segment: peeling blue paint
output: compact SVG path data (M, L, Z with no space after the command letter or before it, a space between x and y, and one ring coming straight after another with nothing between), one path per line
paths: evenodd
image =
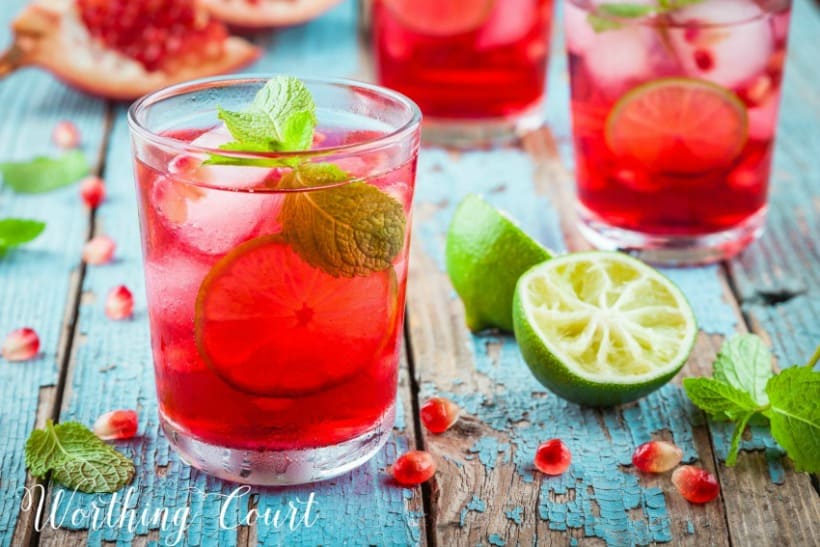
M460 512L460 518L459 523L460 527L464 527L467 515L471 511L478 512L482 513L486 511L486 502L477 497L478 496L473 495L472 499L464 506Z
M506 544L505 540L499 535L497 534L490 534L488 537L488 542L492 545L496 546L501 547L505 546Z
M499 457L502 458L502 463L510 463L510 445L507 443L501 443L493 437L489 436L485 436L478 439L475 443L469 450L470 453L477 454L482 464L489 469L495 469Z
M519 526L523 521L523 507L517 506L512 509L505 512L505 516L510 520L514 522Z

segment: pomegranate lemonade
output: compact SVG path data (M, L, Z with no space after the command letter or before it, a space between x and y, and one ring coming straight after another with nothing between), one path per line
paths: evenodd
M156 127L153 134L135 130L136 167L150 325L162 425L175 447L194 465L224 478L260 484L301 483L333 476L364 462L381 446L392 427L406 283L409 223L418 141L412 104L395 94L344 82L311 82L316 94L318 125L308 134L307 147L253 156L242 150L250 144L237 144L236 120L219 110L222 123L196 128ZM224 108L230 93L251 98L264 82L213 80L210 90ZM181 88L131 111L142 127L156 121L138 109L173 107L176 97L203 91ZM322 108L323 98L364 111L385 109L387 122ZM278 100L293 88L280 86ZM227 450L231 455L227 464L219 458ZM277 147L289 149L292 143L284 140Z
M405 93L417 102L426 116L437 120L466 121L513 118L539 110L545 88L552 5L552 0L464 0L443 2L439 0L375 0L373 23L377 76L381 84Z
M570 70L578 194L582 231L596 246L640 249L651 260L674 263L708 262L736 253L761 232L765 217L767 193L786 50L790 8L790 0L702 0L674 10L651 0L633 2L631 11L621 10L618 3L606 4L590 0L571 0L565 7L567 45Z

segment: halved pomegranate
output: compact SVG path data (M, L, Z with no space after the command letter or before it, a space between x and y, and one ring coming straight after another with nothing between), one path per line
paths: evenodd
M20 67L36 65L48 70L67 83L95 95L116 99L133 99L151 91L178 82L232 71L253 61L259 54L259 50L245 40L230 36L222 23L213 19L189 0L34 0L12 23L15 39L12 45L0 58L0 77Z
M296 25L310 20L320 15L342 0L199 0L200 4L208 10L214 17L234 26L246 28L263 28Z

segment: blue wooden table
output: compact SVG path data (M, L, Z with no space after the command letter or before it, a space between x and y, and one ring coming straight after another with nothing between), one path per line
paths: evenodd
M467 192L479 192L514 215L546 246L559 250L584 248L571 219L572 171L567 79L560 25L555 34L545 128L526 136L516 147L456 154L430 147L422 151L418 176L408 310L406 357L400 388L400 412L392 440L368 465L337 479L308 487L242 490L193 470L172 453L158 426L125 107L81 95L39 71L25 70L0 81L0 160L23 160L38 154L55 154L49 135L57 121L70 118L81 128L84 149L108 184L108 201L93 214L83 208L74 186L36 197L0 191L0 215L46 220L49 226L39 240L0 259L0 336L23 325L37 329L43 345L37 360L21 363L0 362L0 545L159 544L216 545L631 545L635 544L808 546L820 544L820 498L808 475L794 472L769 435L757 427L744 439L737 467L724 466L730 429L709 421L691 406L679 386L682 376L708 373L721 340L735 332L752 331L765 337L782 367L805 361L820 339L820 73L817 69L820 16L810 0L796 0L771 198L771 214L766 235L735 260L712 267L668 271L693 303L702 331L692 358L676 381L635 404L604 411L582 408L551 395L533 380L510 336L472 336L463 325L463 311L443 270L443 235L457 201ZM114 407L139 410L139 437L116 445L138 464L133 490L112 495L79 495L27 477L22 450L29 433L50 418L92 423L99 414ZM356 34L356 4L349 0L306 26L252 36L267 52L249 71L368 78L367 55ZM677 495L666 477L646 478L629 466L633 447L652 438L669 438L684 449L684 459L716 472L723 488L720 499L704 506L690 505ZM421 489L399 489L391 483L384 469L409 446L430 450L440 463L437 477ZM456 428L441 436L427 436L414 419L419 400L434 394L454 398L467 412ZM562 437L573 451L573 464L566 474L552 479L533 473L531 461L537 443L552 437ZM121 282L133 289L137 306L132 321L107 321L102 310L106 293ZM81 245L94 234L107 234L118 243L115 263L94 267L81 264ZM24 1L4 0L0 16L0 44L9 43L8 22ZM313 513L288 525L287 511L311 498ZM110 504L127 519L113 524L96 517ZM155 510L167 509L168 523L150 522ZM248 513L254 509L270 518L248 524Z

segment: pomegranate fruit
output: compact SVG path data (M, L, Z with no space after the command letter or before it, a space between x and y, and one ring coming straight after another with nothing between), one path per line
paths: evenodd
M296 25L310 20L320 15L342 0L200 0L200 4L211 13L214 17L231 25L246 28L263 28Z
M453 402L445 398L437 397L433 397L425 402L420 411L421 421L430 432L436 434L443 433L455 424L459 417L460 413L460 408Z
M208 13L188 0L36 0L22 11L11 25L15 36L12 46L0 58L0 78L19 67L40 66L67 83L90 93L108 98L129 100L173 83L232 71L253 61L259 54L259 50L245 40L230 36L222 23L211 18Z

